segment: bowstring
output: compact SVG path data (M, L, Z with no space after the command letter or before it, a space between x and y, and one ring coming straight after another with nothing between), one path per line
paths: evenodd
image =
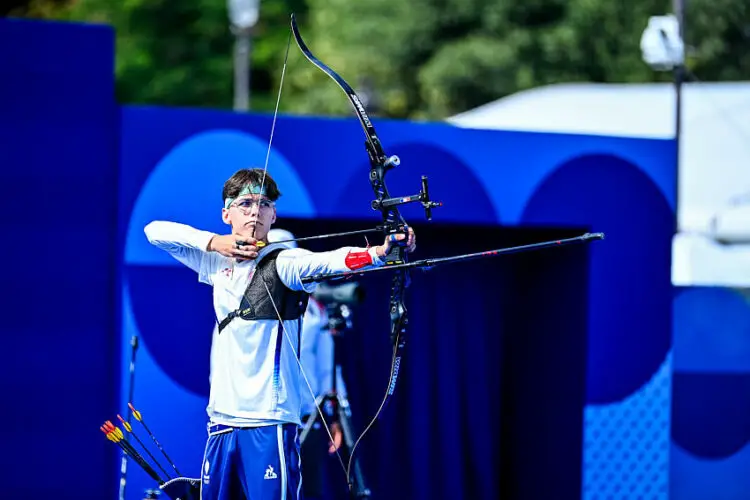
M317 404L317 400L308 378L303 368L300 360L296 355L296 351L291 341L291 337L287 334L283 321L275 303L272 298L270 290L265 280L262 280L278 318L282 329L282 333L291 349L293 356L297 362L300 369L300 372L308 388L314 402L313 406L317 409L319 415L329 437L330 438L343 471L348 474L346 465L344 463L343 459L335 445L334 439L321 409ZM297 347L301 350L301 345Z
M268 146L264 164L263 174L260 191L263 192L270 156L277 118L278 112L284 81L287 66L288 58L291 42L291 30L288 39L280 81L279 89L275 106ZM256 217L256 225L253 226L253 238L255 233L255 229L257 225L257 218L259 217L260 207L258 207L258 211Z
M386 392L374 416L366 427L359 436L352 447L346 469L347 477L347 481L350 483L351 468L353 464L356 449L364 437L373 426L384 408L389 396L388 388L390 387L393 379L393 369L395 364L398 351L398 343L400 340L400 333L398 333L396 339L393 349L393 354L391 360L391 375L389 378Z
M317 399L300 360L296 354L296 351L290 337L287 332L276 304L265 280L262 280L271 303L281 326L282 331L280 333L285 337L299 368L300 372L311 395L316 409L320 417L327 434L330 439L339 462L348 480L349 476L346 465L339 451L321 408L316 404ZM281 97L291 43L292 33L290 29L284 60L273 118L267 151L264 166L260 192L264 190L266 177L278 113L279 106ZM252 237L255 238L255 231L257 227L257 222L260 212L260 206L258 206L252 232ZM301 350L301 345L297 347Z

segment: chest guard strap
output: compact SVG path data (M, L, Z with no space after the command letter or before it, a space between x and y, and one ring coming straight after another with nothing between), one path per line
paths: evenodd
M309 294L303 291L295 291L288 288L281 280L278 275L275 263L278 255L284 249L277 249L270 252L259 261L252 278L245 291L239 307L220 322L218 328L219 334L234 318L239 317L244 320L278 320L280 315L282 320L296 320L303 316L309 299ZM278 306L278 316L274 305Z

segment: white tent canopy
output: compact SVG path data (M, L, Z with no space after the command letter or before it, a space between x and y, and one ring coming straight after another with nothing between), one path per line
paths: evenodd
M682 104L682 127L678 192L678 223L681 234L675 240L673 279L678 284L733 284L750 287L750 245L750 219L737 213L748 214L747 205L750 201L750 82L726 82L722 83L687 83L683 85ZM518 93L449 118L448 122L457 126L471 128L581 134L663 139L673 138L675 133L675 87L671 84L597 84L583 83L551 85ZM725 259L726 248L716 244L716 239L741 245L732 247L732 262L721 276L710 270L716 259ZM739 200L745 203L746 207L737 207Z

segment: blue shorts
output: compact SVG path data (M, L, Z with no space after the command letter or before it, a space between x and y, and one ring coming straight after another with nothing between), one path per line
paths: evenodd
M279 424L259 427L245 428L234 428L226 426L214 425L210 427L201 473L201 500L299 500L301 487L300 458L298 435L298 427L294 424Z

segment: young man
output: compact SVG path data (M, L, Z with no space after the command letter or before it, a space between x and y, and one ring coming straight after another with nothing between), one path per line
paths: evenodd
M223 184L221 219L231 227L231 234L219 235L174 222L154 221L146 225L145 232L149 242L164 250L198 274L199 281L213 286L213 304L220 332L215 341L208 408L209 432L202 468L201 500L230 499L269 500L298 498L300 489L299 445L296 438L300 420L302 376L300 372L299 355L302 317L315 284L302 284L303 277L384 265L385 257L394 243L388 237L381 246L366 248L346 247L320 253L268 243L267 234L276 219L275 203L281 194L274 180L263 169L242 169ZM415 249L415 237L411 228L404 244L409 252Z

